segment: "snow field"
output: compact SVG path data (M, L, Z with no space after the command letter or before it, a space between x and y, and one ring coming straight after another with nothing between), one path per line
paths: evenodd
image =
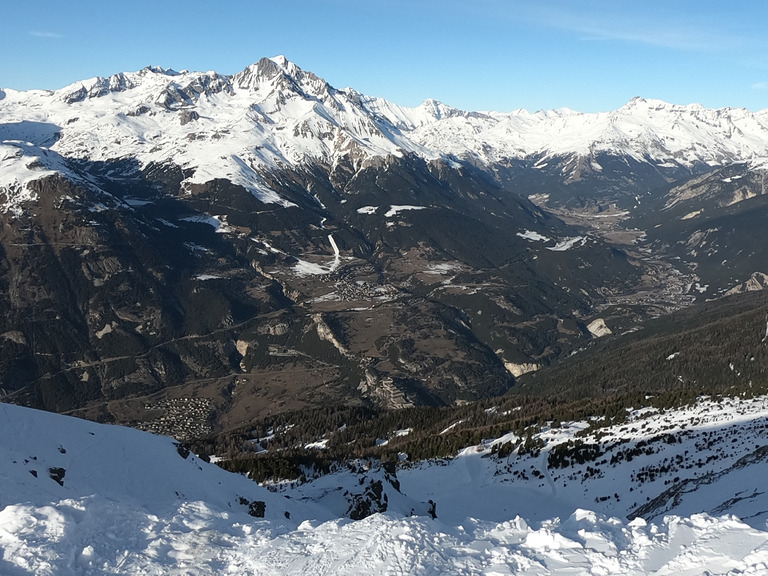
M321 523L306 521L293 530L274 527L268 520L243 521L199 502L184 503L162 516L154 516L132 506L95 497L76 500L65 500L42 507L19 504L0 510L0 573L12 575L33 574L40 576L63 574L185 575L230 574L253 575L297 574L332 575L386 574L391 576L460 574L465 575L624 575L765 574L768 570L768 533L755 530L733 518L712 518L701 514L685 519L669 517L659 524L648 525L640 519L628 524L580 509L563 521L550 521L535 530L519 517L499 523L468 519L455 527L427 517L401 517L385 512L360 521L334 520Z
M152 68L74 83L57 91L6 91L0 110L0 190L12 191L55 171L77 180L77 171L67 164L67 157L99 162L132 157L141 166L172 162L189 172L183 184L186 188L222 177L249 190L262 201L286 207L294 205L271 190L262 172L319 163L334 167L342 160L352 158L357 170L371 159L412 153L428 160L443 158L451 165L458 165L452 158L470 158L490 164L500 160L540 156L536 166L543 169L551 159L573 156L589 158L593 170L602 171L594 156L603 152L655 163L659 167L690 167L699 163L750 162L759 167L768 157L766 111L754 113L741 109L709 110L697 105L681 106L637 98L612 113L584 114L566 109L535 112L489 113L465 112L430 99L416 108L407 108L348 89L339 91L282 57L262 60L233 76ZM15 192L0 203L3 211L14 210L30 199ZM385 217L393 217L397 211L421 207L392 206Z
M541 430L536 436L543 443L540 453L499 457L491 453L494 444L517 440L513 433L464 449L453 459L415 464L398 470L399 492L379 469L352 467L297 486L281 485L273 493L242 477L227 473L177 449L172 440L136 431L0 404L0 574L6 575L133 574L153 575L266 574L513 575L768 575L768 505L762 486L768 470L765 460L745 461L768 445L765 429L768 397L749 399L703 399L688 408L661 413L653 409L630 410L628 421L595 431L584 421ZM648 443L654 451L600 466L591 460L565 469L547 467L549 450L566 441L577 439L604 446L606 459L662 434L677 435L677 442ZM389 510L355 522L342 517L350 506L346 493L358 490L364 482L379 478L388 497ZM666 489L672 473L693 484L650 514L654 520L625 519L638 492L656 497ZM704 465L659 474L657 479L637 482L643 470L694 449L698 458L718 454ZM251 517L241 499L266 502L266 518ZM426 513L428 499L436 503L437 520ZM604 475L586 474L589 468L602 467ZM611 491L620 498L595 499Z

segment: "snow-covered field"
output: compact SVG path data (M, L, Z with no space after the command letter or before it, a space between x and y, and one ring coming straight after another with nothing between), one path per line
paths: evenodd
M596 431L579 422L540 430L539 452L498 456L498 445L516 438L512 434L465 449L453 459L418 464L398 470L396 477L362 462L298 486L284 485L277 493L197 459L166 437L0 404L0 572L3 576L87 574L392 574L562 575L719 574L768 574L767 500L763 495L768 398L752 399L703 400L686 410L663 413L651 410L631 411L629 421ZM346 518L351 495L380 480L389 510L355 521ZM550 451L569 440L595 447L582 462L565 467L548 464ZM656 499L675 485L686 488L658 503L659 509L629 520L628 513ZM600 498L608 490L618 497Z
M94 497L60 501L47 506L11 505L0 512L1 573L10 576L24 574L95 574L196 575L215 574L264 575L291 574L322 575L438 575L442 574L519 575L608 575L765 574L768 570L768 535L731 518L712 518L701 514L687 519L669 517L659 524L648 525L640 519L628 524L581 510L568 518L533 528L520 518L498 523L468 519L458 526L425 517L403 517L385 512L360 520L306 521L293 530L274 527L269 521L255 520L212 508L202 502L182 503L159 517L127 504Z

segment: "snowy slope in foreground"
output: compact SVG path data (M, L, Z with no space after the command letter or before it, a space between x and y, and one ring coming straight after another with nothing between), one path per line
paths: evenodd
M555 519L529 523L511 513L505 519L491 520L451 517L445 496L438 507L438 519L387 512L357 522L330 517L328 510L296 502L327 486L309 484L289 498L270 493L240 476L230 475L189 455L184 459L171 440L119 427L105 426L0 403L0 574L14 576L25 574L349 574L639 574L768 574L768 533L730 517L717 518L694 514L688 518L668 517L650 525L640 518L630 522L579 509ZM474 449L453 460L454 465L414 470L422 478L418 482L401 474L403 492L409 487L462 483L490 459ZM490 479L475 479L464 496L463 508L502 496L487 490ZM266 502L266 519L247 516L239 497ZM334 475L341 486L353 487L355 475ZM549 496L530 489L527 498L542 505ZM465 467L469 476L460 475L456 466Z
M544 427L531 437L531 444L541 447L524 453L519 448L500 458L493 450L507 442L523 441L512 434L464 449L458 456L448 461L420 463L397 472L402 492L415 500L437 501L437 514L444 521L459 522L468 515L488 521L502 521L518 514L530 522L540 522L556 516L567 517L579 508L590 508L604 515L658 521L666 514L686 516L701 512L714 516L733 514L757 529L766 530L768 519L768 496L764 488L764 480L768 475L768 396L752 398L701 399L692 406L663 412L648 408L629 412L627 420L608 427L591 429L586 422L565 423L555 428Z
M351 575L372 574L403 575L512 575L606 575L765 574L768 569L768 534L753 529L733 519L696 516L689 519L669 518L660 525L646 525L642 520L626 525L582 510L561 523L554 521L534 530L519 518L499 524L468 520L458 527L421 517L399 518L382 513L361 521L339 520L319 524L307 522L294 531L276 530L266 522L235 521L201 503L180 507L176 513L158 518L123 504L107 505L101 498L62 502L47 507L11 506L0 512L0 573L9 575L86 574L206 575L211 574L265 575Z
M98 424L77 419L0 403L0 486L0 507L24 503L38 508L64 500L79 501L95 498L103 502L112 502L144 510L151 515L163 515L189 502L201 501L214 508L248 517L249 505L241 503L240 499L265 502L267 518L285 522L285 511L300 516L316 513L272 493L241 476L230 474L199 459L178 446L172 439L153 435L128 428Z

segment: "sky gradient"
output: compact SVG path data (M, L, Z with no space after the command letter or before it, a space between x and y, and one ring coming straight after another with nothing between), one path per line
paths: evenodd
M744 107L755 111L768 108L768 2L734 0L726 7L723 1L523 0L285 0L281 2L254 0L208 1L26 0L4 3L0 25L0 87L19 89L56 89L79 80L157 65L168 68L235 73L261 58L281 54L339 88L348 87L410 107L430 97L465 110L533 110L566 107L585 112L612 111L636 96L660 99L677 104L700 103L708 107Z

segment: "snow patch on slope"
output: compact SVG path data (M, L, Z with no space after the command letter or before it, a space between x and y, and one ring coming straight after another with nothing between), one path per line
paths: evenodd
M333 261L329 264L320 264L311 262L297 258L298 263L292 267L294 273L300 276L329 274L335 272L341 264L341 257L339 249L332 235L328 235L328 239L334 253Z
M547 242L551 240L549 238L538 233L533 231L526 230L522 233L518 232L516 235L524 239L535 241L540 241Z
M567 238L562 240L558 242L555 246L551 247L547 247L548 250L553 251L559 252L563 251L567 251L573 248L577 245L583 246L587 240L585 237L577 236L579 237Z
M390 218L404 211L416 211L425 209L425 206L403 205L391 205L389 209L385 214L385 218Z

